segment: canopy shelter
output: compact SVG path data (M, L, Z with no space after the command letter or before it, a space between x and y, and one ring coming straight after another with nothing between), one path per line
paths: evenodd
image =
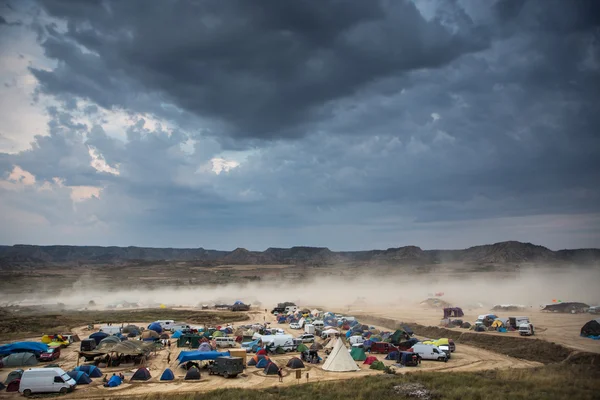
M180 364L189 361L197 361L214 360L220 357L226 356L230 356L230 352L225 352L211 351L207 352L193 351L182 351L177 358Z
M111 342L103 343L93 350L89 351L80 351L79 354L86 357L92 357L109 354L113 354L135 356L141 356L148 355L153 350L154 346L152 343L134 340L130 341L126 341L115 343Z

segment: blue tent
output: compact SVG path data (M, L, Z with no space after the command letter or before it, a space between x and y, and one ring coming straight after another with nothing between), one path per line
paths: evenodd
M244 303L242 301L238 300L234 302L234 305L243 305Z
M156 322L152 322L148 327L149 330L152 330L158 333L158 334L162 333L162 328L160 324L161 323Z
M108 387L115 387L119 386L122 382L121 378L117 375L113 375L109 380L108 383Z
M388 354L385 358L387 360L397 360L398 356L399 356L399 352L395 351L393 351L389 353Z
M102 371L98 368L96 366L90 365L83 365L75 368L73 371L78 371L85 372L89 377L94 378L102 377Z
M169 381L174 380L174 374L171 369L167 368L163 373L160 378L161 381Z
M225 356L230 356L230 352L224 352L212 351L208 352L192 351L182 351L177 358L180 364L189 361L195 361L214 360L217 358Z
M352 334L352 331L348 330L350 331L347 331L345 335L347 337L345 338L349 338Z
M178 339L183 334L182 331L178 330L176 331L174 331L176 332L172 334L171 338L174 339Z
M4 346L0 346L0 356L9 355L14 353L27 352L35 353L37 355L48 350L47 344L35 342L16 342Z
M80 385L81 384L90 384L92 381L90 377L85 372L81 371L70 371L66 373L71 377L71 378L75 380L76 384Z
M271 362L270 360L266 358L263 358L259 360L256 365L257 368L264 368Z
M97 346L102 340L103 339L109 336L107 333L103 332L97 332L92 334L88 337L91 339L94 339L96 343Z

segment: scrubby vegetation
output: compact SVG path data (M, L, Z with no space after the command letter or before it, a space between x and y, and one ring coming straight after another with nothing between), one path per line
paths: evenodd
M0 309L0 339L5 340L39 334L59 332L65 332L75 327L90 324L102 324L108 322L116 324L143 321L152 321L160 319L174 319L178 321L184 321L195 324L205 324L209 325L230 323L246 320L250 317L245 313L225 311L221 312L215 311L197 311L162 309L125 310L105 311L48 311L30 308L23 308L16 310Z
M510 399L537 400L570 399L587 400L598 399L600 391L600 369L581 366L562 366L554 365L533 369L494 370L478 372L450 373L428 372L399 375L380 375L341 381L305 384L259 390L247 389L228 389L213 391L207 393L167 394L148 395L139 399L148 400L262 400L266 399L313 400L386 399L392 398L399 399L409 398L401 389L409 383L419 383L413 386L424 387L425 396L421 398L460 400L489 400Z

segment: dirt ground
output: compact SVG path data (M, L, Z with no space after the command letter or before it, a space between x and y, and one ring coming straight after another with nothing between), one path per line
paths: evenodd
M465 316L461 318L465 321L474 322L480 314L494 313L500 317L505 317L521 315L529 317L535 328L535 338L557 343L576 350L600 353L600 341L585 338L580 336L581 327L590 320L597 318L597 315L585 314L570 314L545 312L531 308L529 310L513 312L493 312L483 309L463 309ZM348 313L367 313L374 316L390 318L406 322L413 322L423 325L438 326L443 316L443 311L439 309L418 307L406 308L400 308L393 306L381 308L362 306L343 310ZM479 332L483 335L519 336L518 332L508 332L504 333L492 332ZM468 331L460 328L449 328L459 332Z
M346 379L383 373L379 371L370 370L368 366L358 362L361 370L356 372L340 373L323 371L320 364L316 365L306 364L307 368L303 371L302 378L299 382L295 379L295 371L285 368L283 384L278 382L277 376L265 376L261 369L250 366L245 372L234 379L228 379L218 376L210 376L202 371L201 381L184 381L185 369L178 368L176 359L181 349L171 345L171 362L167 364L167 350L161 350L151 356L147 365L152 375L150 381L130 383L129 379L136 368L103 368L102 373L110 375L115 372L121 372L126 376L125 383L116 388L104 388L100 378L94 379L92 385L79 385L74 393L64 396L64 398L95 398L130 397L134 395L163 392L204 392L220 388L262 388L283 385L293 385L307 382L306 376L308 372L308 381L313 382ZM426 370L431 371L466 371L509 368L525 368L539 366L539 363L520 360L465 345L459 345L451 360L446 363L424 360L419 368L398 368L397 373L409 373ZM62 351L58 364L66 371L73 369L77 364L77 352L79 345L75 343ZM271 314L262 312L252 312L251 320L243 323L261 323L266 320L273 326L283 328L286 332L297 336L302 332L298 330L290 330L288 324L276 324L275 319ZM279 366L284 366L290 358L298 355L296 352L283 355L275 355L271 357ZM175 372L175 380L170 382L160 382L159 377L168 366ZM86 337L91 333L83 327L73 330L82 337ZM18 398L18 393L0 392L0 398ZM393 365L392 361L384 360L385 356L377 353L376 357L387 365ZM0 370L0 379L4 380L12 369ZM145 325L151 321L146 321L138 325ZM389 330L389 327L377 327ZM322 351L321 356L326 357Z

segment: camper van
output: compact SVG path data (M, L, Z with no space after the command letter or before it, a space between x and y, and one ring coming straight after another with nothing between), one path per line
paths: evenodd
M447 362L448 358L447 354L436 346L432 345L423 344L419 343L420 344L415 344L412 348L412 352L419 354L420 357L425 360L435 360Z
M64 394L71 391L75 388L76 383L65 371L60 368L31 368L31 369L24 371L20 381L19 392L23 394L27 397L34 393L59 393Z
M217 347L235 347L236 345L235 338L231 337L217 337L213 340L215 340Z
M324 328L324 322L321 320L316 320L311 324L315 326L315 328L320 329Z
M158 323L159 323L162 329L165 330L171 330L173 325L175 324L175 321L173 320L157 320L159 321L154 321Z
M99 330L101 332L103 332L109 335L113 335L117 334L121 332L121 328L118 326L101 326Z
M282 347L286 351L293 351L295 347L294 348L294 343L292 335L266 335L259 338L262 342L263 346L269 349L274 350L278 347Z

